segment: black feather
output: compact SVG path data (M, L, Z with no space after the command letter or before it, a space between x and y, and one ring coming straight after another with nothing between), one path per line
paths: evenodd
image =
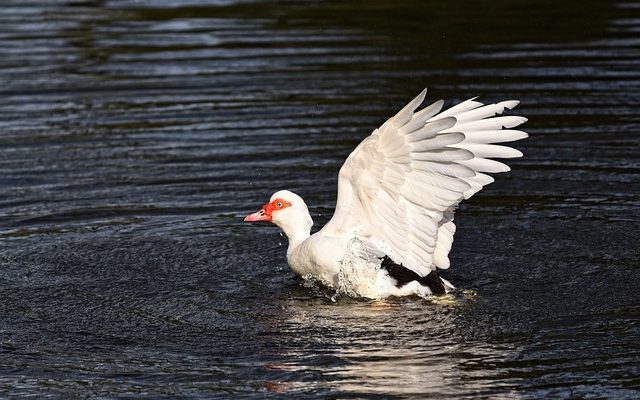
M401 265L394 262L387 256L382 259L381 268L382 268L388 271L390 277L396 280L396 286L400 288L413 281L416 281L422 285L428 287L434 295L441 295L446 293L446 291L441 279L440 279L435 270L431 272L426 276L422 277L413 271Z

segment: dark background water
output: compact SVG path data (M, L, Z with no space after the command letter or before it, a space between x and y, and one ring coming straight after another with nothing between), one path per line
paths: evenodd
M17 1L2 1L0 18L0 396L110 397L467 398L640 398L640 207L640 3L631 1L415 1L407 0L359 2L169 1ZM518 112L530 118L525 128L532 136L516 145L526 156L511 163L513 170L460 207L448 278L463 290L452 299L437 301L407 299L373 303L340 298L335 303L317 289L301 287L285 263L285 240L274 227L243 224L241 217L256 210L276 189L291 189L304 196L319 227L330 217L334 203L338 168L357 143L425 87L430 87L429 98L459 101L479 94L483 100L522 99Z

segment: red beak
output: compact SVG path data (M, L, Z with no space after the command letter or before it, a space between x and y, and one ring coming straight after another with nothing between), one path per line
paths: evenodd
M267 214L264 210L259 210L261 211L256 212L245 217L244 220L246 222L268 221L271 221L271 216Z

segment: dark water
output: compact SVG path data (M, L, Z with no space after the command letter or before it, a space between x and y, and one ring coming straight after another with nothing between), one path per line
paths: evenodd
M0 396L176 398L186 397L389 398L639 398L640 390L640 3L596 1L432 2L400 0L368 2L368 9L340 1L270 3L259 1L14 1L2 2L0 20ZM443 275L465 291L437 302L415 299L371 303L340 298L334 303L318 289L301 287L285 264L285 241L274 227L243 224L240 220L280 188L294 190L305 197L319 227L332 215L338 167L354 146L426 85L431 101L441 97L456 101L477 95L488 101L519 98L531 138L516 145L527 156L510 164L514 169L460 208L451 269Z

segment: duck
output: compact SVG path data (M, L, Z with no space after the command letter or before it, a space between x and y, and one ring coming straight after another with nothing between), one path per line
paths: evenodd
M357 298L382 299L389 297L417 296L424 297L444 295L456 289L451 283L438 275L438 271L450 268L449 256L455 231L454 212L461 201L468 199L495 180L490 174L510 171L510 167L501 161L494 160L522 157L522 151L498 143L512 142L529 137L526 132L514 129L528 120L519 115L500 115L520 104L516 99L484 105L475 97L459 103L443 111L444 101L439 100L419 110L426 97L426 88L420 94L358 144L344 162L338 173L337 199L334 214L324 227L311 235L313 221L306 203L298 194L287 190L276 191L261 209L243 218L248 222L269 222L279 227L288 239L287 262L296 275L342 294Z

